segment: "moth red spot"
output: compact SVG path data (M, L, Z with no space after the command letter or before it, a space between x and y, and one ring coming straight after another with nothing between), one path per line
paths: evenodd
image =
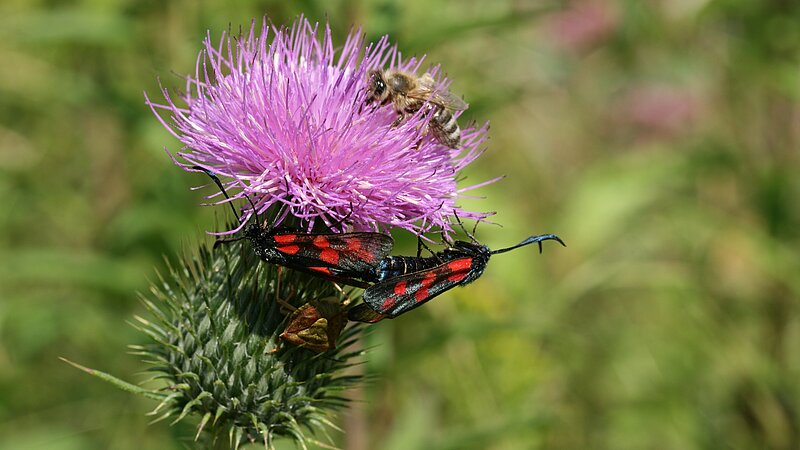
M426 290L427 292L427 288L431 286L436 278L436 274L434 272L430 272L423 278L421 282L422 288Z
M421 289L415 293L415 298L417 302L419 302L423 301L429 297L429 291L427 288L423 288Z
M403 295L406 292L407 284L405 281L402 281L397 283L394 287L394 293L399 296Z
M461 273L456 273L448 277L447 280L453 282L458 282L465 278L467 274L467 272L459 272Z
M468 271L472 264L472 258L463 258L461 259L455 260L447 264L448 269L454 272Z
M371 253L367 250L362 249L362 240L357 238L353 238L348 241L347 249L350 252L357 254L359 259L360 259L367 263L372 263L375 259L375 255Z
M391 298L387 298L383 303L381 307L383 311L386 311L395 305L396 299L392 297L389 297Z
M326 248L330 247L330 243L326 237L322 236L315 236L313 240L313 245L317 247L318 248Z
M320 252L319 259L332 265L338 265L340 257L339 252L330 248L326 248Z
M332 275L329 268L325 267L308 267L308 269L313 271L321 273L327 275Z
M472 258L463 258L461 259L455 260L447 264L447 268L452 274L446 278L447 280L453 282L458 282L464 279L468 273L472 265Z
M276 248L277 250L282 252L285 253L293 255L299 252L300 251L300 247L296 245L286 245L284 246L280 246Z
M280 235L275 235L273 238L277 244L285 244L295 242L297 238L297 234L284 234Z

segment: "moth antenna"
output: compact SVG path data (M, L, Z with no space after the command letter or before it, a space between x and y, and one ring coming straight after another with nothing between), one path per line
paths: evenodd
M237 220L237 222L241 222L240 218L231 202L231 199L227 193L221 181L218 176L209 170L196 165L191 168L203 172L210 177L219 188L227 200L230 200L226 203L228 203L233 213Z
M542 253L542 242L548 240L554 240L558 242L563 246L566 247L566 244L557 235L551 234L543 234L545 235L531 236L520 243L514 246L497 250L491 252L491 254L495 254L502 253L524 246L534 243L538 244L540 253Z
M259 219L258 212L254 202L252 200L249 196L245 194L245 196L250 204L253 211L253 215L255 219L256 223L259 227L260 230L262 226L262 225Z

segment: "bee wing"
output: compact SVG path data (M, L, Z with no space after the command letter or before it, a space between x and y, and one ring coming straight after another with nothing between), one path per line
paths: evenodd
M449 91L445 89L436 89L436 82L429 73L426 73L419 78L415 88L408 92L407 96L417 99L437 104L451 111L458 111L465 110L470 106L462 99Z

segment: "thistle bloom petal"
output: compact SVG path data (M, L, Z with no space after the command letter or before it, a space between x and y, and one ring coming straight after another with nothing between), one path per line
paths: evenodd
M146 101L166 127L185 145L175 156L175 162L187 170L196 165L210 170L225 178L233 198L251 198L259 214L276 204L286 207L285 213L300 218L310 230L319 221L331 226L345 217L354 230L377 230L400 226L418 234L437 228L450 231L450 218L481 220L490 214L461 210L456 204L460 193L471 187L456 187L456 174L480 155L488 126L464 128L461 148L451 149L437 142L427 130L428 114L416 114L393 127L396 115L391 106L365 106L368 70L390 67L417 73L425 57L403 60L396 47L390 45L387 36L365 47L361 33L351 33L341 49L335 49L328 26L322 33L302 16L290 29L276 28L264 20L260 34L254 22L248 34L237 38L223 36L216 45L208 35L198 60L195 75L187 78L181 107L175 102L167 89L162 88L164 103ZM437 76L437 66L429 71L438 81L440 90L447 88L447 80ZM253 212L250 208L241 220L245 223Z

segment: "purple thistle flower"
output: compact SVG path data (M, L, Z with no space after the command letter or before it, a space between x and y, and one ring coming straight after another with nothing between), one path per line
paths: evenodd
M251 197L259 214L274 204L286 205L285 214L275 220L278 225L288 213L301 219L310 229L318 219L330 226L349 214L348 221L356 230L378 230L398 226L419 234L432 229L451 230L449 219L455 215L462 219L482 220L490 214L461 210L455 203L462 193L496 180L458 189L456 183L457 173L480 155L488 126L463 128L461 148L452 149L437 142L427 130L429 115L418 113L393 128L396 115L391 106L376 107L364 104L367 94L367 73L370 69L391 67L417 73L425 57L403 60L395 45L391 47L386 36L365 48L360 31L351 33L341 50L334 50L330 29L327 25L320 41L317 26L302 17L290 29L271 27L265 18L259 35L254 20L248 35L233 39L224 35L216 46L208 35L198 59L195 76L186 78L186 93L180 97L186 106L178 106L162 86L165 104L153 103L145 93L146 100L164 126L185 145L174 161L187 171L197 164L227 179L226 188L234 192L233 198ZM447 88L447 80L437 76L438 66L429 71L438 81L440 90ZM253 212L249 206L241 221L246 222ZM158 114L158 110L169 110L169 119Z

